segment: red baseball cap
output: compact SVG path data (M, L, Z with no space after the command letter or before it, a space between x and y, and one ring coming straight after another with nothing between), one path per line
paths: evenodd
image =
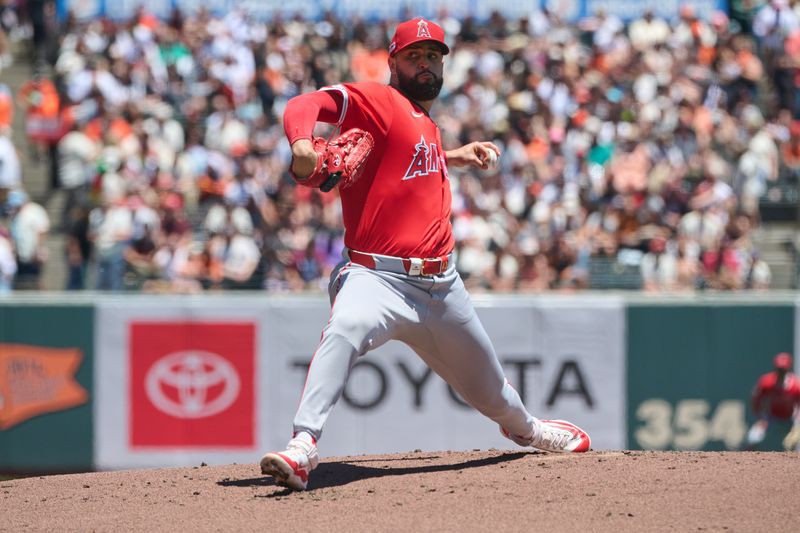
M431 41L435 42L441 46L443 54L448 54L450 50L444 40L445 34L443 28L434 22L421 18L417 18L400 23L397 27L389 48L390 57L394 55L398 52L412 44L424 41Z
M774 368L779 369L790 371L792 367L792 358L790 354L785 352L783 352L776 355L773 360L773 364Z

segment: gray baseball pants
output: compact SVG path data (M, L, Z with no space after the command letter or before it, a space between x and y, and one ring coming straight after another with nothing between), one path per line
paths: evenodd
M429 278L372 269L352 263L341 263L332 274L329 292L332 306L330 320L323 330L321 340L311 362L300 404L294 420L294 432L306 431L318 440L331 410L342 394L351 370L359 356L393 339L406 343L470 405L514 435L530 435L535 419L526 409L516 391L507 381L490 340L479 320L460 276L452 264L444 273Z

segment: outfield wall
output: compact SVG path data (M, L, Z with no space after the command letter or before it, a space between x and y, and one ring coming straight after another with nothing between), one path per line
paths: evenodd
M290 435L292 418L304 384L305 372L329 313L326 299L317 296L273 297L258 295L148 296L111 296L85 294L16 296L0 300L0 471L61 471L254 462L263 451L282 447ZM756 377L769 369L771 358L778 351L796 352L798 317L795 294L668 298L653 298L626 294L586 293L575 295L515 296L474 296L475 305L510 380L530 410L539 417L572 419L590 432L595 449L739 449L749 423L748 396ZM324 456L444 449L513 448L492 423L471 409L403 343L389 342L360 360L340 401L329 420L319 449Z

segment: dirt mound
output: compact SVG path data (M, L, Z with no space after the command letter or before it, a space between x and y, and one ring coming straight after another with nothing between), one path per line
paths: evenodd
M47 476L0 482L1 531L108 531L219 530L230 531L275 530L285 523L289 530L312 531L570 531L796 531L799 499L797 488L800 454L741 452L649 452L607 451L570 455L489 450L463 453L446 452L416 453L324 459L313 475L308 491L299 493L286 490L260 474L257 465L208 466Z

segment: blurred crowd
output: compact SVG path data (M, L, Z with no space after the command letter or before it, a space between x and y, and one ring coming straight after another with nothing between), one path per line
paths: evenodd
M445 29L453 51L446 59L444 89L432 112L448 149L475 140L493 140L504 152L494 172L452 170L457 266L471 290L537 291L591 288L598 265L623 265L646 290L669 291L762 289L770 286L770 268L760 257L754 236L760 225L759 202L772 182L797 179L800 163L800 1L770 0L754 10L744 24L719 11L703 21L686 5L675 20L665 21L648 12L627 24L601 12L574 25L545 10L509 21L496 12L488 21L458 19L443 11L435 18ZM344 81L388 81L388 42L397 21L275 19L260 23L235 10L217 18L205 12L160 20L141 10L130 22L67 20L59 30L56 45L36 66L32 77L15 95L0 85L0 202L5 206L0 231L0 289L38 287L48 254L63 253L69 270L64 288L188 292L216 289L259 289L276 292L323 289L333 266L342 258L343 230L337 196L295 186L286 171L291 157L280 120L285 104L294 95ZM26 193L21 176L26 157L48 166L52 193L63 196L65 207L55 221ZM15 156L10 140L10 119L3 124L3 99L22 104L29 147ZM46 250L45 237L55 230L66 235L65 250Z

